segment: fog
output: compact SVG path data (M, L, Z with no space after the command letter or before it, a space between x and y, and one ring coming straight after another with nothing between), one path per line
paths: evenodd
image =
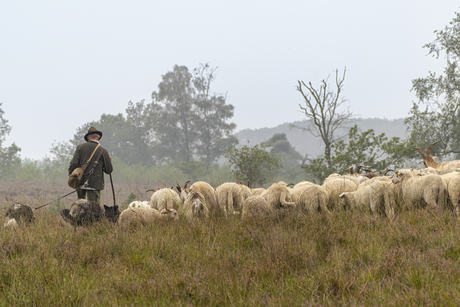
M405 117L416 98L411 89L412 79L427 76L429 70L442 72L444 60L430 57L422 46L436 39L433 31L443 29L453 18L459 6L457 1L444 0L392 1L287 1L80 1L76 2L36 1L10 1L3 4L0 13L0 102L12 129L5 145L15 142L22 149L21 156L38 160L48 155L53 141L68 141L80 126L87 122L100 119L100 115L123 113L129 101L150 100L151 92L156 90L162 75L172 70L174 65L185 65L191 70L203 62L218 68L212 91L227 94L227 103L235 106L234 122L238 125L236 130L261 128L304 119L298 105L303 99L296 89L298 79L318 85L336 69L342 72L346 66L344 93L351 111L363 118L374 117L393 119Z

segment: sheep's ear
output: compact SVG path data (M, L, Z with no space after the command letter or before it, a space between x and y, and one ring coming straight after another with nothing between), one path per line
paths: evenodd
M104 204L103 207L104 205L104 209L108 209L109 207Z

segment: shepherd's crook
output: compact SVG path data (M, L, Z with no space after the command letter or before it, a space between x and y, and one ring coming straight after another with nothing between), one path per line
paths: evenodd
M115 200L115 194L113 182L111 173L110 175L109 173L111 185L112 186L113 198L114 205L113 205L114 207L116 203Z

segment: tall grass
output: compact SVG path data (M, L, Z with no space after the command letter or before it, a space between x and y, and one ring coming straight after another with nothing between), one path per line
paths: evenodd
M173 223L160 222L146 227L124 228L104 222L88 228L65 228L60 225L57 213L47 209L36 211L36 222L29 227L15 230L0 230L0 305L24 305L113 306L140 305L169 306L319 306L358 305L375 306L430 305L455 306L460 304L460 239L458 235L460 223L449 211L420 209L399 213L393 222L361 212L336 211L329 218L320 214L300 216L291 212L281 211L270 217L249 220L214 218L202 223L190 223L183 219Z

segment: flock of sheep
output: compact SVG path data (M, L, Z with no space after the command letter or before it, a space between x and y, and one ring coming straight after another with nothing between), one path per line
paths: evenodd
M244 219L253 216L268 215L277 210L286 209L293 212L310 213L320 212L326 214L338 208L344 208L354 210L368 210L373 214L379 214L393 220L397 206L405 206L409 208L420 206L451 208L459 217L460 185L460 160L448 162L437 163L430 152L435 143L425 151L416 147L422 155L426 168L418 170L405 169L394 172L393 176L387 176L388 170L381 177L368 170L368 174L359 174L360 165L354 173L352 167L347 175L332 174L320 185L306 181L295 184L276 182L266 189L260 188L252 189L240 182L227 182L215 188L203 181L197 181L187 188L189 181L182 186L178 182L176 188L164 188L153 191L150 201L136 201L129 204L128 208L120 212L117 206L110 207L84 200L79 200L68 209L61 210L61 222L66 225L85 225L101 219L105 219L123 225L139 224L146 225L153 223L157 220L179 220L179 211L189 221L203 220L217 214L222 214L227 217L236 215ZM33 222L33 211L29 206L14 204L7 210L4 225L6 227Z

